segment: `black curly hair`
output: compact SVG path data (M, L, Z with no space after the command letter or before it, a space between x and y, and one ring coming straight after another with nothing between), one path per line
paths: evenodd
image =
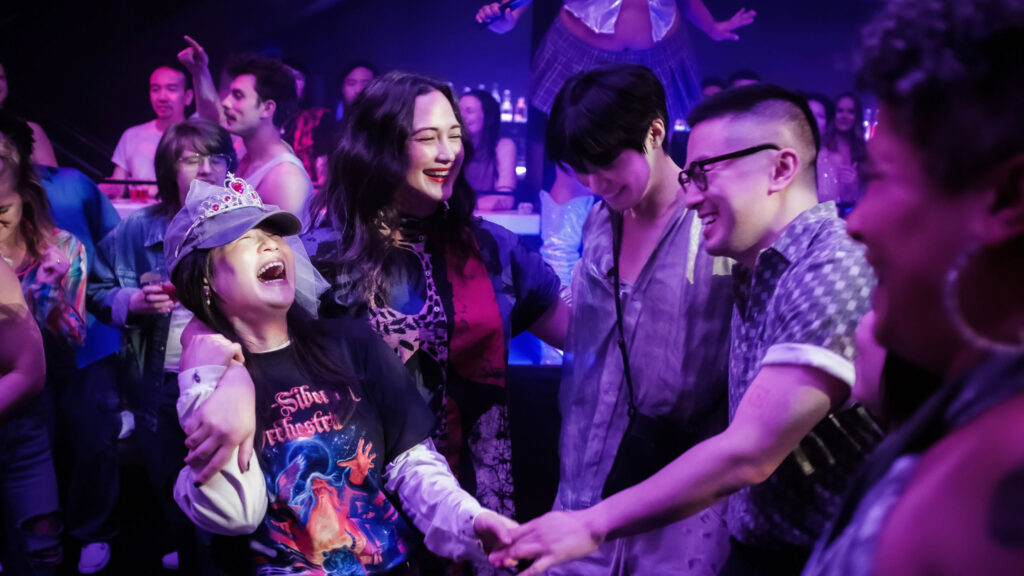
M933 185L950 193L965 190L987 172L1024 150L1024 0L892 0L864 30L857 78L859 89L876 94L895 128L906 136L920 153Z

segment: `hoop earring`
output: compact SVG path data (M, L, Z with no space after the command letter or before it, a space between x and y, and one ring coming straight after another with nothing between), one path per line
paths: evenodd
M1020 334L1020 340L1015 343L998 342L983 335L970 326L959 305L959 292L961 276L973 257L980 251L980 243L975 242L963 250L946 273L944 284L944 302L947 314L959 336L975 348L998 354L1019 354L1024 353L1024 329Z

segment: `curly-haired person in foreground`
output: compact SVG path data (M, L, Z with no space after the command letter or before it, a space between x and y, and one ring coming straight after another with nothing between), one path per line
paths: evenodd
M866 30L858 83L879 97L880 123L868 147L865 197L850 216L848 232L867 247L867 257L880 279L873 298L875 338L888 350L944 378L942 384L877 451L810 560L805 574L884 575L893 574L1024 574L1024 444L1015 440L1024 437L1024 268L1024 107L1024 73L1024 2L1017 0L896 0ZM911 382L888 381L895 388Z

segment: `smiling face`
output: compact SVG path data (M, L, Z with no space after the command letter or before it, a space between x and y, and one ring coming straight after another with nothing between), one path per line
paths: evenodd
M587 173L577 173L577 179L583 185L591 189L593 193L601 198L614 210L621 212L634 208L643 200L649 190L650 177L653 167L653 159L649 149L644 155L634 150L626 150L620 153L612 163L605 167L591 167Z
M764 150L750 155L708 165L706 169L707 190L701 191L692 183L686 186L685 197L688 208L696 210L703 223L703 232L708 253L717 256L726 256L750 265L760 251L768 247L774 239L772 225L780 208L779 195L770 193L770 178L774 159L780 152L773 150ZM699 123L691 132L687 152L687 167L696 161L731 153L772 141L775 135L764 129L756 119L722 117Z
M273 107L261 100L256 90L256 77L251 74L242 74L231 80L229 93L222 101L225 120L225 126L229 131L244 137L251 135L264 123L272 123L273 115Z
M460 98L459 103L460 111L467 130L471 135L477 135L482 132L484 124L484 113L482 105L479 99L473 95L465 95Z
M409 165L405 184L398 194L399 207L402 212L416 216L428 216L437 209L437 205L451 198L454 182L461 168L464 157L461 126L448 99L441 92L434 91L416 97L412 125L406 147Z
M865 194L848 219L848 231L852 237L865 245L867 259L875 271L877 282L872 301L875 314L875 333L880 343L921 366L939 371L950 358L955 347L955 334L945 312L942 289L946 275L954 260L971 241L968 235L969 224L983 207L976 194L953 195L937 191L927 178L922 158L908 140L895 131L885 106L880 108L880 122L874 138L868 144L868 156L864 168Z
M292 306L295 294L295 268L292 250L283 237L259 226L250 230L229 244L213 249L211 253L212 265L210 287L226 317L252 319L263 321L279 318Z
M848 132L854 129L854 124L856 120L856 103L851 97L842 97L836 102L835 125L837 131L842 132Z
M192 102L192 91L186 87L186 76L178 70L163 67L155 70L150 77L149 93L152 107L158 119L174 122L184 121L186 106Z

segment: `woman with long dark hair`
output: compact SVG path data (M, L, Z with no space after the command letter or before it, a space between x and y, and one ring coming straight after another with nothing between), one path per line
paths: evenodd
M866 158L866 143L863 130L864 112L860 99L854 93L845 93L836 98L834 117L825 130L819 155L819 163L824 162L827 170L835 171L833 180L837 182L836 200L839 206L840 215L845 216L853 207L861 196L861 182L857 171L858 164Z
M526 329L560 349L567 324L567 309L558 297L560 283L554 272L508 230L473 217L475 196L463 173L465 128L447 84L421 75L393 72L374 80L346 114L343 136L331 160L329 187L314 200L318 222L303 239L316 265L332 285L332 292L324 299L321 314L350 316L366 320L404 363L439 421L432 437L462 483L487 507L511 517L514 511L508 412L507 365L509 338Z
M314 320L310 311L295 303L305 254L295 255L286 237L299 232L300 221L290 213L263 205L255 191L241 179L229 178L226 188L195 182L181 211L169 225L164 250L181 302L202 322L185 334L186 347L182 360L180 414L197 457L215 443L207 425L223 418L254 422L255 441L244 448L228 447L239 455L220 464L216 473L206 476L193 458L179 476L174 492L181 508L201 527L222 534L247 534L263 527L257 537L271 553L261 562L260 574L418 574L414 558L417 538L408 520L423 532L426 545L435 553L456 558L484 558L481 543L492 544L516 524L482 507L459 486L429 438L434 419L402 365L364 322L348 320Z
M478 207L483 210L510 210L514 208L516 180L516 146L514 140L500 137L500 107L491 94L483 90L473 90L462 95L459 101L459 108L464 121L471 150L464 168L468 182L477 193Z

